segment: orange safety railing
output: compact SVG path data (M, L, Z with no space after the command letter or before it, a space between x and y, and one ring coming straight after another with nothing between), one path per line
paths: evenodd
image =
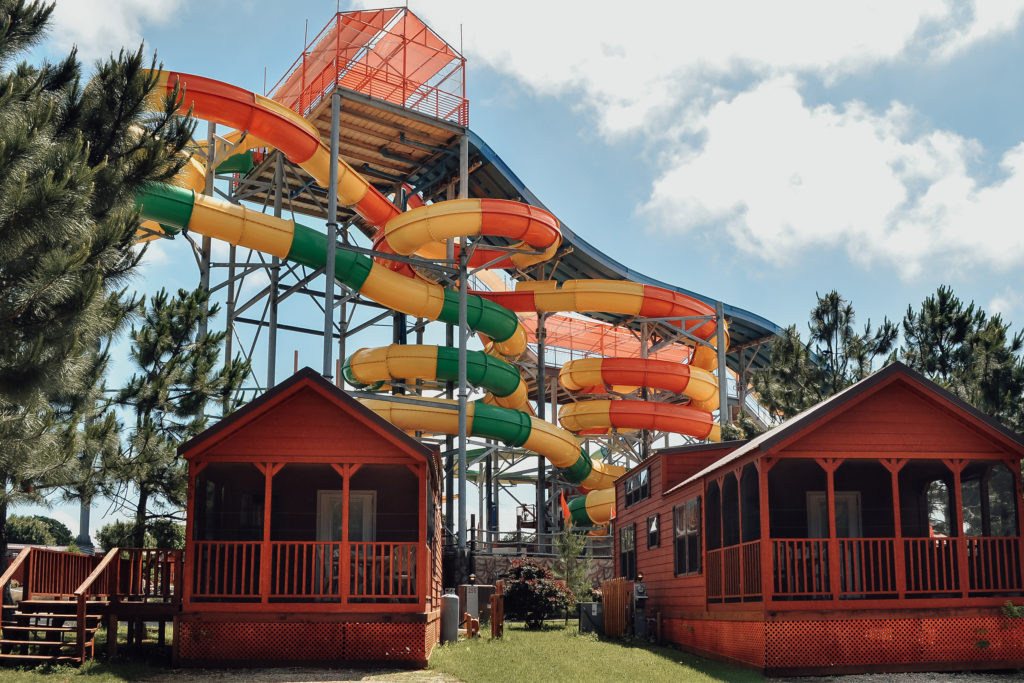
M774 598L812 598L828 594L830 585L828 539L772 539L772 555L774 572L772 585Z
M150 602L178 602L180 594L180 578L182 574L183 554L181 550L161 549L120 549L118 580L116 592L119 597L130 600L140 600Z
M1021 569L1020 539L1016 537L968 537L966 543L967 560L970 591L975 592L1020 590L1022 586Z
M342 544L338 542L273 542L271 548L271 595L275 597L336 598L341 595L340 561Z
M195 541L192 545L193 557L189 560L192 564L192 582L191 591L193 599L218 598L228 598L258 600L260 596L261 557L262 543L257 541L247 542Z
M413 601L417 598L416 563L417 543L389 543L366 542L350 544L352 567L349 592L353 598L366 599L397 599L401 601Z
M442 120L468 125L468 101L465 97L465 59L424 24L416 15L404 8L391 8L382 10L339 12L305 47L302 54L271 89L272 98L305 117L336 85Z
M337 542L272 541L266 551L259 541L195 541L192 559L191 599L199 601L216 601L259 602L265 600L296 602L318 602L329 600L363 603L386 601L415 603L420 599L417 571L418 543L354 542L347 544ZM269 571L269 580L265 589L261 582L262 571ZM264 552L269 553L269 563L263 567Z
M78 554L40 548L33 548L25 578L24 584L30 588L33 595L69 596L77 586L89 576L99 561L95 556Z
M707 552L707 594L710 599L738 600L761 597L761 576L760 541L756 540Z
M872 539L862 538L852 539L839 539L839 570L840 594L844 597L879 597L898 593L895 552L895 540L891 538L878 538Z
M927 596L943 593L959 593L961 589L961 580L958 562L960 551L963 546L961 538L925 538L903 539L907 597L914 597L916 593Z

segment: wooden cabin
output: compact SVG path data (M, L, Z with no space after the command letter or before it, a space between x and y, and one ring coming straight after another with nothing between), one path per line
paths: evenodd
M751 441L663 449L616 481L616 562L619 575L631 579L642 572L648 595L644 616L660 621L661 637L690 651L778 674L1010 668L1024 667L1024 619L1003 616L1004 603L1024 604L1022 571L1021 466L1023 439L905 366L896 363Z
M440 635L441 558L439 457L307 368L179 448L188 465L187 525L181 613L175 619L174 660L183 665L373 661L424 665Z

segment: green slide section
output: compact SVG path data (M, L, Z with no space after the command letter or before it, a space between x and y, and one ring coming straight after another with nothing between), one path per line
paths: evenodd
M467 350L467 381L471 386L483 388L497 396L504 397L513 394L520 384L520 372L512 365L498 358L481 351ZM458 382L458 348L439 346L437 350L436 368L433 374L438 381ZM375 384L365 384L356 377L351 368L352 355L345 360L343 368L344 377L350 383L361 388L382 386L382 381Z
M169 185L153 183L136 197L136 206L140 208L144 218L172 226L188 229L196 197L193 191ZM518 326L518 319L514 313L499 305L475 295L467 295L467 315L468 327L475 332L480 332L499 342L506 341L514 335ZM326 235L306 226L296 223L293 241L286 259L314 268L323 267L326 256ZM336 279L359 291L375 265L369 256L339 249L336 256ZM441 322L455 325L459 324L458 291L445 290L442 310L437 319Z

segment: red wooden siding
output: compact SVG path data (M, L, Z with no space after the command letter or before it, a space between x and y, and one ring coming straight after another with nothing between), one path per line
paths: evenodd
M385 454L397 455L395 444L367 426L357 416L334 405L313 389L305 388L278 404L273 409L215 445L218 458L246 457L256 455L263 459L277 460L304 457L320 458L336 453L342 444L345 456L375 456Z
M782 452L795 455L827 455L831 453L863 453L870 456L885 455L910 458L929 458L942 453L954 453L963 456L970 454L1003 454L1005 450L952 413L903 384L892 384L880 392L867 397L849 409L805 432Z
M703 493L699 483L674 492L668 496L663 496L663 458L653 457L643 464L649 467L652 496L627 508L624 505L624 491L620 479L617 488L616 516L615 525L617 530L632 523L636 523L636 545L637 571L643 573L648 595L647 613L651 615L660 610L666 615L705 610L704 574L675 577L674 571L674 546L673 507ZM659 546L648 550L647 518L655 513L659 513ZM617 575L621 575L618 538L617 531L614 550ZM639 471L640 466L632 471Z

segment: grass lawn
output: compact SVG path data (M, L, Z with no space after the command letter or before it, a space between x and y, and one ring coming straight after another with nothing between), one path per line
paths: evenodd
M541 631L528 631L519 623L506 622L503 639L491 640L482 629L482 638L436 647L430 661L430 669L470 683L482 682L495 683L506 681L517 683L537 681L596 683L603 681L720 681L739 682L764 680L759 673L707 660L673 648L656 646L638 642L603 640L594 634L579 634L575 623L568 626L552 621Z
M743 683L764 680L758 673L707 660L669 647L660 647L638 642L602 640L593 634L578 634L576 624L565 625L560 621L552 621L541 631L527 631L521 623L506 622L504 638L492 641L485 635L481 638L435 648L428 672L375 672L371 669L342 676L341 680L396 680L409 681L455 679L468 683L512 681L516 683L530 683L537 681L599 683L603 681L723 681ZM154 679L166 680L171 673L170 662L145 643L140 656L153 655L149 660L88 661L82 668L62 666L24 670L0 669L0 681L18 683L71 683L84 680L90 683L108 683ZM250 681L257 670L237 670L230 673L217 671L217 677L226 681ZM323 669L318 679L315 670L304 672L315 677L297 677L290 680L337 680L338 670ZM288 680L293 671L265 672L261 680ZM105 639L101 632L97 639L98 654ZM185 676L190 681L201 679Z

